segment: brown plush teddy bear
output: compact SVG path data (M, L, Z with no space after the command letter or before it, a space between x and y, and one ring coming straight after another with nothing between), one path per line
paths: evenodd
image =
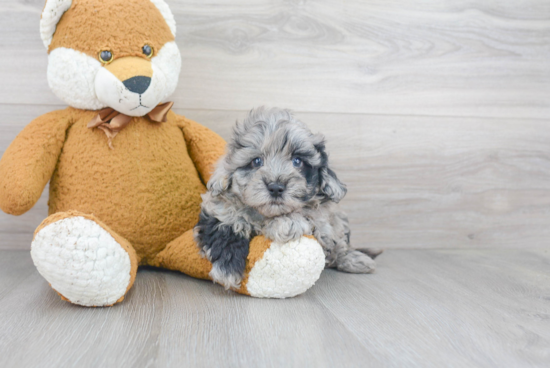
M50 181L49 215L37 229L31 248L31 254L37 269L65 300L85 306L107 306L121 301L132 285L139 265L151 265L179 271L197 278L208 279L212 264L199 254L192 232L200 211L201 197L215 163L224 152L225 143L218 135L195 122L173 113L168 98L176 87L182 61L175 40L175 20L164 0L48 0L42 13L40 33L49 53L48 80L52 91L71 107L39 116L21 132L5 152L0 162L0 208L7 213L17 215L25 213L37 202L46 184ZM315 239L305 238L285 244L276 244L262 237L252 239L243 280L237 292L258 297L289 297L302 293L314 284L324 267L324 253Z

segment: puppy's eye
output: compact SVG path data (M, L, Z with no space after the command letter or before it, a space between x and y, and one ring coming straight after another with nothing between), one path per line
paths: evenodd
M254 159L251 161L251 165L254 169L255 168L263 166L263 159L259 157Z
M113 55L111 51L105 50L104 50L99 53L99 59L102 63L106 64L110 63L113 59Z
M143 54L147 56L149 58L151 58L153 54L153 48L147 44L143 46L142 49Z
M302 159L301 159L298 157L294 157L292 160L293 166L297 168L301 167L303 163Z

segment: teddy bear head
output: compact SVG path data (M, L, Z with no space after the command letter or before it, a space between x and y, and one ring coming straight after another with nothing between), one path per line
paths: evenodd
M167 4L162 0L47 0L40 23L41 36L49 54L47 75L50 87L57 96L71 106L80 109L96 110L109 107L121 113L131 116L144 116L170 96L176 88L181 66L181 57L175 41L176 28L174 18Z

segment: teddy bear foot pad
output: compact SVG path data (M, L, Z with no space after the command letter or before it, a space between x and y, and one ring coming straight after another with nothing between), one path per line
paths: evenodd
M306 237L283 244L273 243L265 252L261 260L257 261L249 274L246 287L249 295L259 298L287 298L300 295L313 286L320 276L325 266L325 256L321 247L316 240Z
M49 224L37 231L31 249L31 254L33 261L39 272L63 298L75 304L86 306L107 306L115 304L123 298L131 282L131 261L129 255L108 231L92 220L80 216L65 218Z

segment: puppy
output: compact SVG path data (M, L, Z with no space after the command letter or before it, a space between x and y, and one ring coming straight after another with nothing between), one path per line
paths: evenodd
M324 136L313 133L287 110L258 108L252 111L242 124L237 123L225 155L219 162L207 186L208 192L204 194L199 222L194 229L195 239L203 254L213 265L210 275L214 281L228 288L239 288L249 250L249 239L260 234L278 243L284 243L298 239L304 235L313 235L323 247L326 257L326 267L353 273L370 273L376 268L373 260L381 251L369 249L355 249L350 247L350 230L347 216L336 207L348 190L329 167Z

